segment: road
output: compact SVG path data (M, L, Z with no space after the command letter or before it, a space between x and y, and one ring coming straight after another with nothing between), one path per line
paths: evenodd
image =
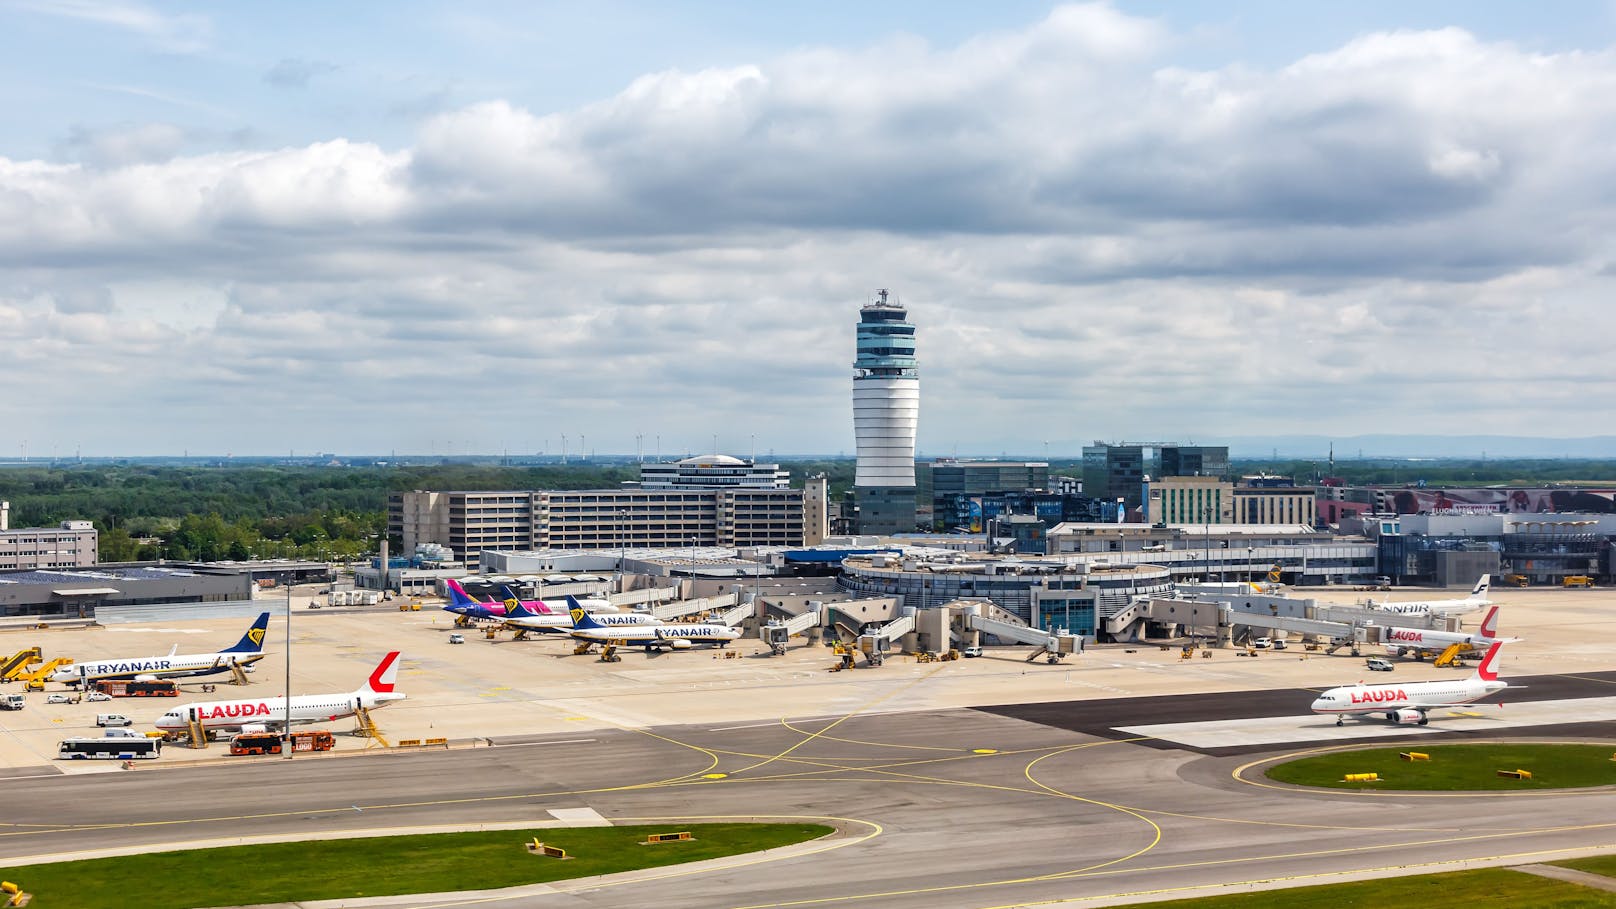
M541 827L558 812L584 808L623 822L739 817L830 819L841 831L810 854L656 873L650 880L597 880L523 890L476 901L477 906L629 907L762 907L766 906L997 907L1054 902L1091 905L1527 861L1590 848L1616 851L1616 792L1480 795L1310 792L1261 784L1260 774L1235 772L1263 756L1241 749L1192 750L1124 736L1118 725L1172 721L1171 701L1138 698L1107 701L1101 718L1085 703L838 716L770 722L590 731L581 735L521 736L492 747L338 758L254 759L251 763L157 768L79 776L20 776L6 780L0 866L25 856L187 843L254 835L294 838L408 827L525 822ZM1543 692L1557 697L1606 695L1610 679L1540 680ZM1232 716L1275 716L1264 691L1219 695ZM1607 725L1531 729L1531 737L1609 735ZM406 902L423 908L467 904L463 896ZM1293 711L1297 700L1290 696L1271 703Z

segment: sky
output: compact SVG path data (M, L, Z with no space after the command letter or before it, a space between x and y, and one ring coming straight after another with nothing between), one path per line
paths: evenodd
M690 2L245 4L0 0L0 456L409 453L830 454L854 453L850 396L857 308L888 287L918 325L921 454L1072 453L1091 440L1204 442L1236 436L1407 434L1567 437L1609 434L1616 414L1616 371L1608 354L1616 324L1616 5L1425 3Z

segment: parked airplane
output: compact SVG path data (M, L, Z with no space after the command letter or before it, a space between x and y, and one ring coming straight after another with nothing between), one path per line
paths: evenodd
M599 643L618 641L631 646L642 646L646 648L688 649L695 643L712 643L722 647L740 637L740 631L720 624L676 624L638 625L609 627L598 621L599 617L590 615L576 600L568 596L574 628L569 632L574 638Z
M445 581L445 585L449 592L449 603L443 608L451 612L477 619L503 619L508 611L504 603L479 601L471 597L457 581L450 579Z
M1397 684L1362 684L1332 688L1321 694L1311 705L1313 713L1338 715L1336 725L1341 726L1346 715L1384 714L1393 723L1427 725L1429 709L1470 704L1510 686L1497 678L1496 661L1503 643L1495 641L1489 647L1485 656L1471 677L1462 681L1426 681Z
M51 681L76 685L103 679L131 679L141 676L197 676L229 672L232 665L248 666L264 658L262 651L270 615L267 611L259 615L235 646L215 653L179 655L177 643L168 656L121 658L75 663L59 669L50 676Z
M400 652L391 652L385 656L361 686L354 692L295 696L290 699L290 711L285 697L202 702L185 705L169 711L156 721L157 728L169 732L185 732L192 717L208 732L223 731L284 729L287 725L329 721L353 716L362 708L370 711L407 696L394 692Z
M1490 574L1483 574L1467 597L1458 599L1421 601L1377 602L1371 599L1365 603L1369 608L1390 613L1410 615L1422 615L1427 614L1443 616L1468 613L1493 604L1488 597L1490 586Z
M1498 605L1491 605L1475 633L1452 632L1394 627L1385 628L1382 640L1390 656L1409 656L1420 660L1427 654L1440 654L1454 644L1464 645L1462 653L1483 652L1493 643L1513 643L1522 639L1516 638L1500 638L1497 633Z
M523 605L509 606L504 618L504 624L521 629L544 632L571 632L575 626L570 612L562 613L537 614L528 610ZM587 601L580 604L596 623L609 628L632 626L663 625L663 620L647 613L632 612L614 613L595 613L587 605Z
M541 600L521 600L508 585L499 585L506 606L510 606L513 602L533 612L540 614L565 614L569 608L560 608L558 604L554 604ZM607 599L595 598L585 598L580 601L591 614L607 614L620 612L619 608L612 604Z

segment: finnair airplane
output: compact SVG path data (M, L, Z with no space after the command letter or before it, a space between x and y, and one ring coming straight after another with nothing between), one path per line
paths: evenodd
M1462 652L1485 652L1492 643L1513 643L1522 640L1518 638L1500 638L1497 632L1498 605L1491 605L1475 633L1436 631L1432 630L1392 627L1385 629L1382 639L1389 656L1409 656L1419 660L1428 654L1440 654L1450 646L1456 644L1465 645Z
M587 641L601 643L616 641L633 646L644 646L648 651L654 648L675 649L688 649L696 643L711 643L723 647L740 637L740 631L720 624L668 624L617 626L613 627L602 624L597 616L592 616L570 596L571 616L574 626L570 633L572 637Z
M1472 677L1462 681L1426 681L1398 684L1355 685L1332 688L1321 694L1311 705L1313 713L1338 715L1336 725L1343 725L1345 715L1383 714L1393 723L1427 725L1429 709L1464 705L1478 701L1510 686L1497 677L1496 662L1502 643L1494 641Z
M285 697L198 702L170 710L156 721L157 728L171 732L185 732L192 717L200 722L205 731L253 731L284 730L290 720L291 725L329 721L354 716L359 708L374 709L407 697L394 691L400 652L391 652L382 659L361 687L352 692L295 696L290 699L290 711Z
M51 681L77 685L104 679L132 679L142 676L198 676L229 672L232 665L248 666L264 658L262 648L267 632L270 613L266 612L259 615L235 646L213 653L179 655L177 643L168 656L119 658L70 664L55 671L50 677Z
M1366 604L1369 608L1390 613L1410 615L1422 615L1427 614L1443 616L1465 614L1493 604L1488 597L1490 586L1490 574L1483 574L1467 597L1457 599L1422 601L1376 602L1371 599Z

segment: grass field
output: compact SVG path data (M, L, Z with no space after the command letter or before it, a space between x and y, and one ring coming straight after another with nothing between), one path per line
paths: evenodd
M1335 752L1308 757L1269 767L1265 775L1278 782L1342 789L1370 790L1509 791L1616 785L1616 763L1611 746L1568 744L1480 744L1426 745L1411 743L1400 748L1372 748ZM1343 782L1345 774L1378 773L1380 782ZM1498 777L1497 770L1530 770L1533 779L1525 780ZM1417 751L1430 755L1430 761L1405 761L1399 758L1400 751Z
M1549 863L1555 865L1598 874L1616 879L1616 855L1604 855Z
M1147 904L1153 909L1386 909L1390 907L1461 906L1470 909L1610 909L1616 894L1505 869L1479 870L1278 890Z
M676 864L762 850L814 839L832 832L830 827L807 824L735 824L721 824L541 829L301 842L146 854L66 863L0 869L0 878L15 882L34 896L31 909L172 909L509 887ZM566 850L571 858L563 860L531 856L523 846L535 837ZM643 847L647 834L689 830L695 840Z

